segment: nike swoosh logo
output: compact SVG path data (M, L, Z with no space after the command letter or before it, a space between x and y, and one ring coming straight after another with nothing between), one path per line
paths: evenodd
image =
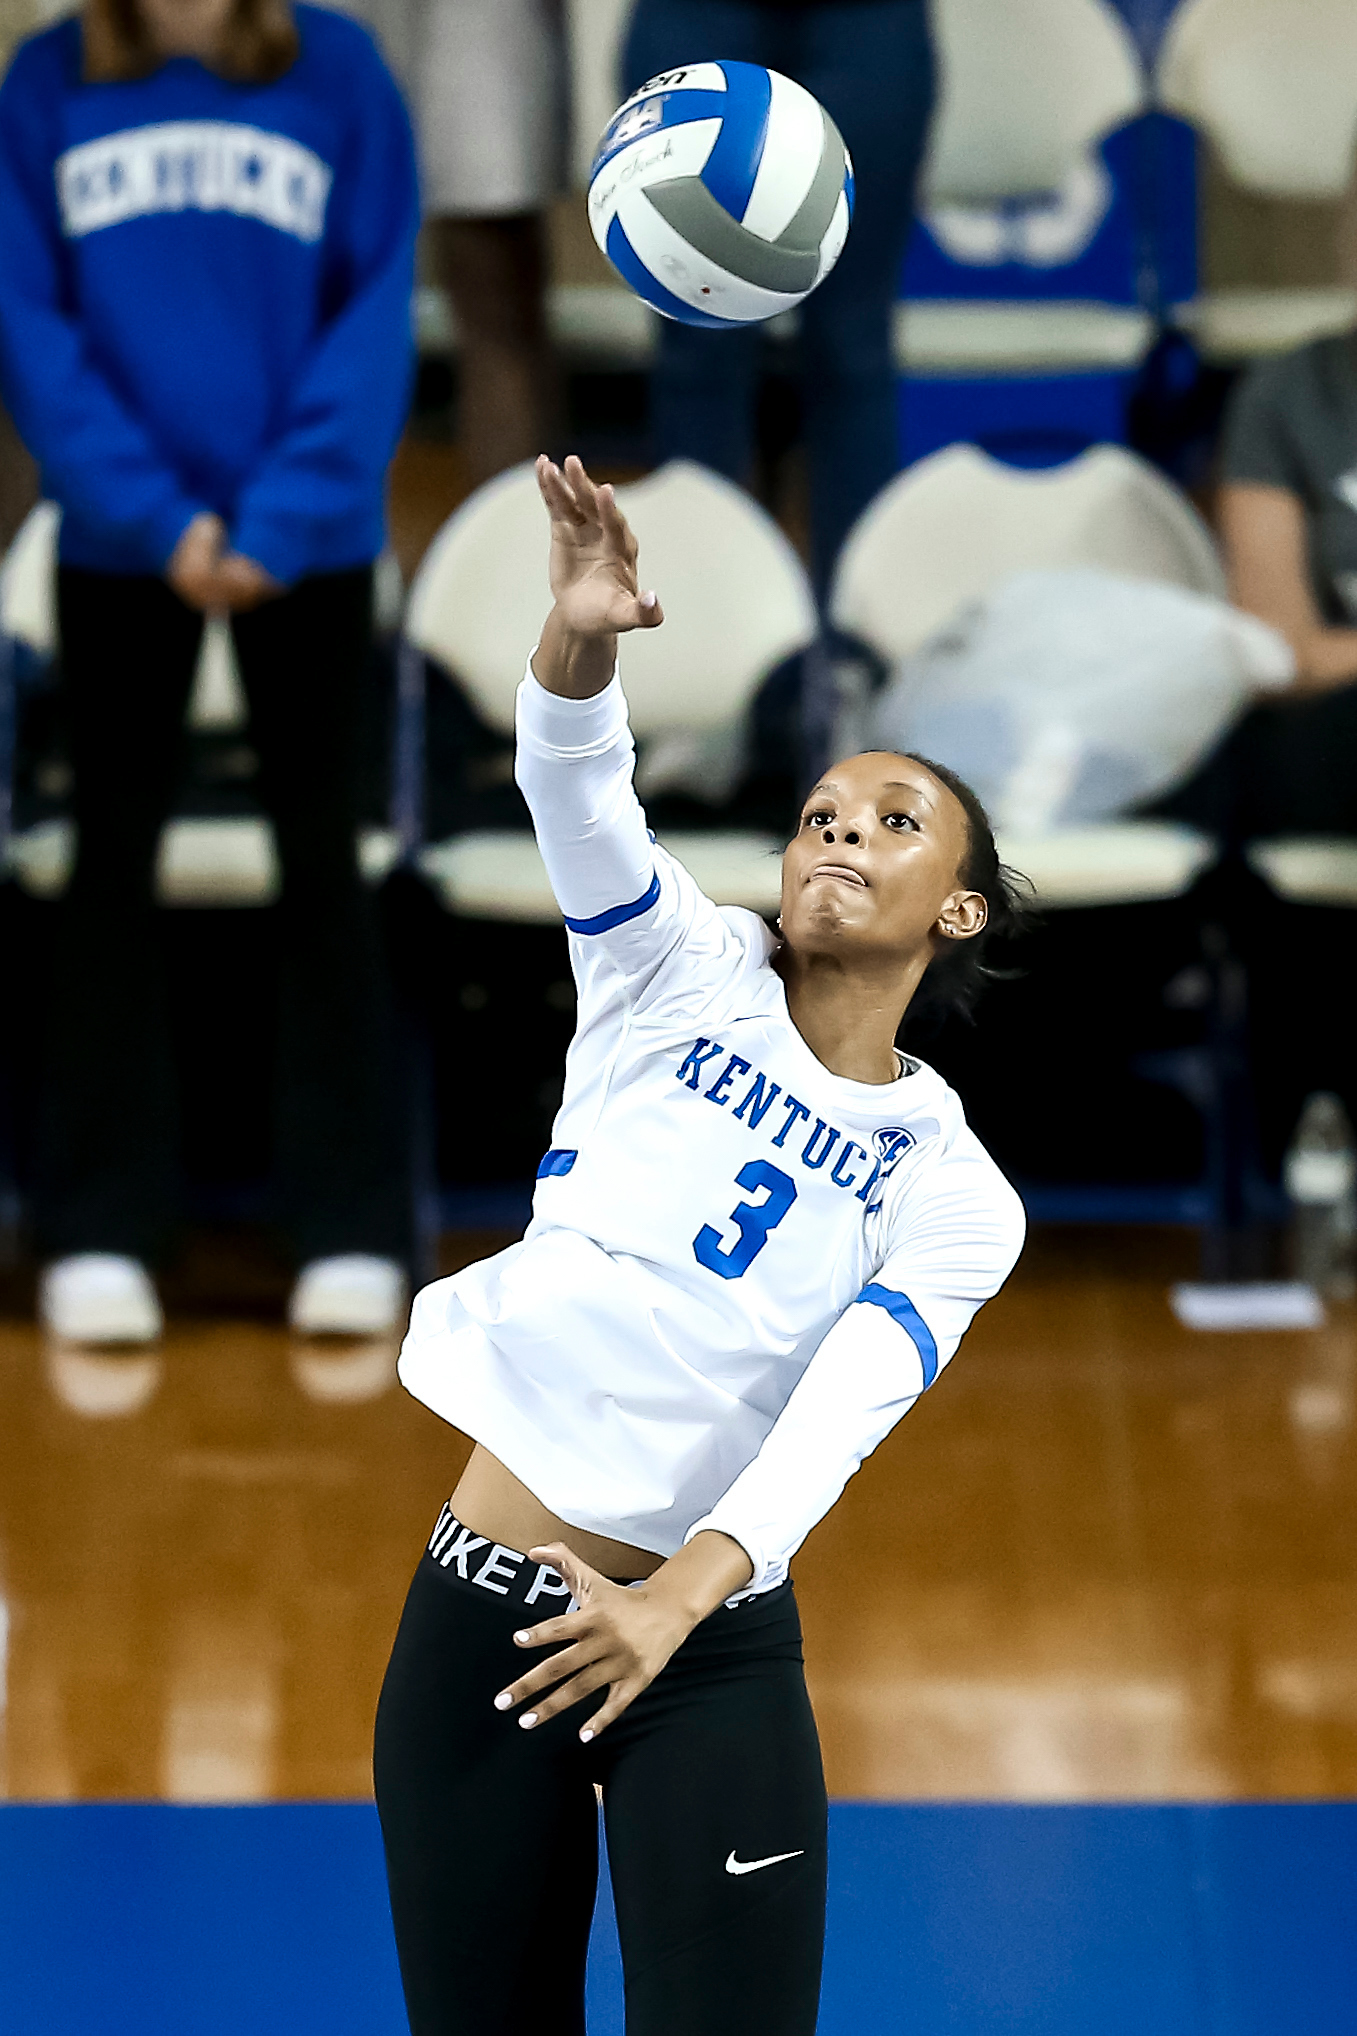
M804 1855L804 1849L785 1853L751 1861L739 1861L733 1848L725 1863L726 1872L733 1875L744 1875L777 1863Z

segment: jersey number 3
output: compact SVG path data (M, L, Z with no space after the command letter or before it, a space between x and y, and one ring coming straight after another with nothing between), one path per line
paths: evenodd
M796 1185L789 1175L765 1160L754 1160L743 1166L735 1178L737 1186L752 1191L764 1190L767 1198L760 1203L742 1202L735 1207L730 1218L739 1231L738 1241L728 1247L723 1246L720 1233L710 1225L704 1225L692 1242L698 1262L724 1279L737 1279L743 1275L765 1244L770 1233L781 1222L797 1197Z

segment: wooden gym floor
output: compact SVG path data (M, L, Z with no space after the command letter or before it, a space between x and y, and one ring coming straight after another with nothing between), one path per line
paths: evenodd
M943 1380L864 1469L795 1565L832 1794L875 1799L1097 1800L1315 1798L1357 1793L1357 1313L1342 1311L1322 1333L1206 1337L1178 1329L1167 1308L1166 1283L1191 1271L1191 1239L1171 1232L1041 1232ZM394 1347L303 1346L267 1317L276 1296L261 1288L253 1316L195 1313L209 1287L182 1291L161 1353L116 1357L49 1348L16 1304L0 1322L0 1665L0 1794L12 1800L358 1798L368 1795L370 1718L406 1579L459 1468L465 1445L394 1383ZM447 1268L503 1240L448 1239Z

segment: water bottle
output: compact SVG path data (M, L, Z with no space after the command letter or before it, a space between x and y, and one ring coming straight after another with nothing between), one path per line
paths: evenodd
M1357 1236L1357 1153L1352 1126L1340 1098L1326 1091L1310 1095L1303 1108L1284 1161L1283 1182L1292 1205L1292 1243L1294 1276L1331 1299L1349 1299L1354 1293L1354 1240Z

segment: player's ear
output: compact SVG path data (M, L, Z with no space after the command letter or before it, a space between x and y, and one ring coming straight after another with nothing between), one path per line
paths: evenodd
M982 894L972 891L956 892L946 901L935 925L935 932L946 941L973 938L985 928L988 916L987 902Z

